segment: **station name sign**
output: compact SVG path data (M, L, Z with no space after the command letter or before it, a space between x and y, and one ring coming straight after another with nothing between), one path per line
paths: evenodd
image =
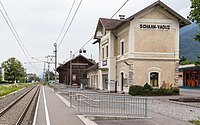
M165 30L170 30L170 25L156 24L158 25L154 24L140 24L140 29L152 29Z

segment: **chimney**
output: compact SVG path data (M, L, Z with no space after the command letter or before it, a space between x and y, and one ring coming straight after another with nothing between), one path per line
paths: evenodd
M119 15L120 20L124 20L125 19L125 15Z

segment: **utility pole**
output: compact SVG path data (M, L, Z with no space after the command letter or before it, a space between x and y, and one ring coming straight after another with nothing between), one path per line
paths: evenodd
M44 62L43 75L43 79L45 83L45 73L46 69L45 68L45 63L47 62Z
M44 58L47 58L48 70L47 80L49 83L50 77L50 65L52 61L52 58L55 56L51 55L49 55Z
M55 83L57 83L57 70L56 72L57 64L57 43L54 43L55 49L54 54L55 52Z
M48 62L48 73L47 80L49 83L50 77L50 62Z
M72 51L70 51L70 88L72 85Z

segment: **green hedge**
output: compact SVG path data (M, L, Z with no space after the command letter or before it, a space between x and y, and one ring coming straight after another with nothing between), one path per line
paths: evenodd
M133 96L137 95L142 96L164 96L175 95L179 95L179 90L178 88L166 89L154 89L147 83L143 86L137 86L139 85L130 86L129 90L129 94Z
M143 90L143 87L142 86L134 85L136 86L131 86L129 89L129 94L132 95L141 95Z

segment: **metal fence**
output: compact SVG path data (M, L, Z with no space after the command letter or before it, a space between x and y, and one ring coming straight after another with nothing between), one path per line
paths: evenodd
M94 93L80 92L76 91L78 92L69 92L70 99L70 103L71 107L74 106L75 106L79 113L94 114L99 114L103 115L104 114L130 116L142 116L147 117L147 98L138 98L126 95L107 94L101 93Z

